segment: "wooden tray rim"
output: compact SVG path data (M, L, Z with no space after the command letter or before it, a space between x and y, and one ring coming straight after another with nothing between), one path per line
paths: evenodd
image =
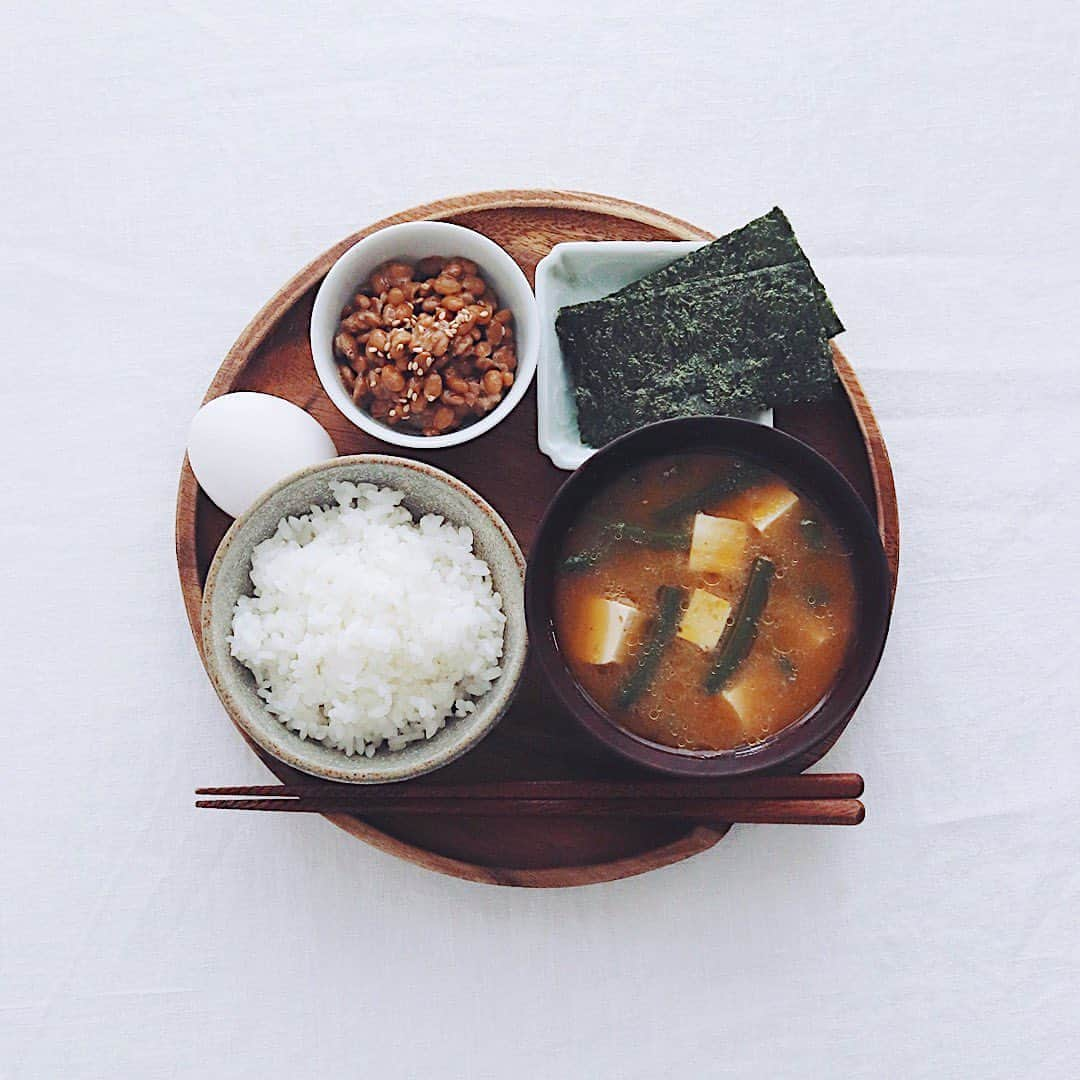
M225 356L204 397L203 404L229 391L255 352L295 303L325 275L334 261L359 240L391 224L422 219L438 220L491 210L541 208L572 210L629 219L670 232L685 240L714 239L710 233L679 218L627 200L585 192L549 189L506 189L458 196L431 202L388 216L338 242L299 271L257 312ZM381 850L425 868L473 882L524 887L566 887L611 881L647 872L685 859L715 845L729 829L699 826L680 839L647 852L612 861L577 866L528 869L483 866L431 852L391 836L348 814L329 814L324 817L343 830ZM899 521L894 482L887 450L871 408L849 362L834 342L832 346L836 369L849 399L865 444L874 487L878 522L895 589L899 551ZM195 531L197 484L185 454L177 493L175 542L179 579L190 628L204 668L200 623L202 588L199 580Z

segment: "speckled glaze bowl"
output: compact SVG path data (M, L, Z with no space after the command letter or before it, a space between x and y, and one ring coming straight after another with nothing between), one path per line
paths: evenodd
M237 725L266 752L294 768L328 780L358 784L402 781L431 772L463 755L493 729L508 708L523 673L527 649L523 594L525 561L519 546L503 519L477 493L452 476L425 463L382 455L357 455L315 465L290 476L266 492L227 532L210 567L204 592L201 619L205 664L221 701ZM378 750L373 757L351 756L312 740L303 740L267 711L256 691L254 679L246 667L231 656L227 639L237 598L252 591L249 575L253 548L273 534L282 516L307 513L313 505L331 505L330 483L343 481L372 483L404 492L403 504L417 517L427 513L441 514L450 524L472 528L475 553L488 564L507 617L501 675L470 716L451 720L430 739L413 742L400 751Z

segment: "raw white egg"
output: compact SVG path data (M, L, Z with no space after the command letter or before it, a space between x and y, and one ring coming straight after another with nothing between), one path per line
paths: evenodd
M197 480L210 499L227 514L237 517L250 507L259 495L279 481L299 469L338 456L333 442L320 424L301 408L281 398L254 392L239 392L221 396L203 406L193 419L188 437L188 458Z

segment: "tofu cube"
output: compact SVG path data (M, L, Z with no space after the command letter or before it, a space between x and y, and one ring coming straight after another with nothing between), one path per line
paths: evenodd
M803 619L798 628L798 638L805 647L817 649L832 637L832 629L827 620L812 617Z
M702 589L694 589L689 604L680 624L677 636L707 651L715 648L725 630L732 606L728 600Z
M689 558L689 566L692 571L727 572L739 570L745 562L747 545L750 535L750 526L741 521L699 513L695 516Z
M721 694L738 716L744 730L755 724L756 720L764 713L761 686L756 687L751 679L744 678L728 685Z
M805 600L799 597L790 597L778 600L773 609L775 624L773 632L773 643L783 651L793 653L797 664L802 657L809 658L819 648L832 638L835 632L832 620L828 617L819 618L814 610L806 605Z
M605 665L619 662L625 654L629 635L641 614L638 608L626 603L593 595L584 602L579 632L575 645L575 651L582 662L597 665Z
M795 506L798 501L798 496L788 488L780 484L771 484L755 489L751 494L751 507L749 519L756 529L763 532Z

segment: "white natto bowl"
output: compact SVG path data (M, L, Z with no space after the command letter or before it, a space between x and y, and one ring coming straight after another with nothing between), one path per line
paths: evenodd
M361 239L334 263L317 292L311 317L310 340L316 372L331 401L346 418L373 437L397 446L430 449L459 445L486 433L507 416L524 396L535 373L539 343L539 329L535 297L524 274L506 250L478 232L446 222L418 221L389 226ZM512 311L517 365L514 383L497 407L476 422L446 434L428 437L393 428L372 418L370 414L353 402L341 379L332 347L343 307L378 266L395 258L412 262L432 255L464 257L476 262L486 283L496 292L500 305Z

